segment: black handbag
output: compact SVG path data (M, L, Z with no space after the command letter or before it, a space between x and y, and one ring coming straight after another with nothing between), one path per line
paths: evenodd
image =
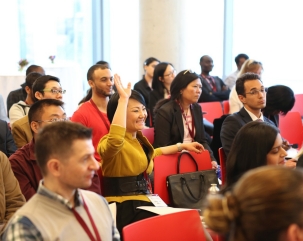
M183 152L178 156L177 170L177 174L171 175L166 178L167 184L170 201L171 206L179 208L184 208L201 209L205 198L208 193L208 189L210 188L211 184L219 184L217 176L215 170L203 170L199 171L197 162L192 155L188 152ZM180 164L182 155L188 155L195 164L196 168L196 172L180 173Z

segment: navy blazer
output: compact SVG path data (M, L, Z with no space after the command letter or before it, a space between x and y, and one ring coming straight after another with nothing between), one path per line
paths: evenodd
M16 145L14 141L10 130L6 121L0 120L0 151L1 151L8 157L14 153L17 149Z
M220 136L222 144L222 146L227 157L227 155L228 155L232 145L232 143L237 133L241 128L243 126L248 123L252 121L251 117L250 116L243 106L240 111L228 116L224 121L221 128ZM263 116L265 122L271 123L273 125L275 124L267 118Z
M228 88L221 79L217 76L212 76L215 82L216 88L216 92L213 92L212 86L209 84L207 80L200 75L199 77L200 77L202 85L202 93L198 101L199 102L206 102L221 101L228 100L229 98L230 91ZM223 86L227 88L227 90L222 90Z
M162 106L158 109L154 119L155 119L154 128L155 132L153 145L155 148L160 147L171 145L178 143L183 143L184 135L184 128L181 110L178 104L174 101L169 101ZM213 155L212 151L207 142L206 137L203 121L203 116L200 104L194 103L192 106L192 113L195 125L195 135L194 140L199 143L203 145L205 149L209 151L212 160L216 161Z

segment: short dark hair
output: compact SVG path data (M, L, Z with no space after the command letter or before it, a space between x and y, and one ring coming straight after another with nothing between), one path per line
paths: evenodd
M111 69L110 66L110 64L106 61L101 60L97 62L96 63L96 64L103 65L107 65L109 69Z
M94 78L94 74L95 70L100 69L104 70L105 69L110 69L108 64L96 64L92 66L91 66L88 71L87 74L87 81L95 79Z
M44 76L41 74L36 72L33 72L29 73L26 77L26 86L28 86L31 90L32 88L32 87L37 78L42 77L40 76Z
M92 130L80 124L72 122L66 121L68 122L56 122L46 126L39 132L37 137L35 141L35 151L37 162L44 177L47 173L47 169L46 166L48 161L52 158L56 158L63 162L73 152L72 147L74 140L84 140L92 138Z
M65 103L61 101L56 99L42 99L44 100L40 100L34 103L29 110L28 114L29 124L33 121L35 121L40 120L43 113L44 107L53 106L59 106L63 108L64 104Z
M249 59L249 56L245 54L241 53L242 54L238 54L235 58L235 61L237 65L238 65L241 58L244 58L245 60Z
M36 72L36 70L42 68L40 69L44 70L41 66L35 65L30 65L26 70L26 76L31 73L34 72Z
M238 95L243 95L244 97L246 96L245 91L244 85L246 81L255 80L257 79L258 80L263 83L261 80L260 76L257 74L248 72L240 76L236 81L236 91Z
M247 171L254 168L267 165L267 161L266 157L272 148L274 144L279 131L275 126L267 122L251 121L240 129L232 143L231 149L228 155L226 162L226 187L230 187Z
M281 111L283 115L286 115L293 107L295 103L295 98L294 93L290 87L283 85L276 85L268 88L267 94L266 97L266 106L263 110L264 115L270 115L277 114Z
M110 98L107 107L107 116L110 122L111 123L113 119L115 113L118 105L119 95L116 91ZM136 100L146 107L146 103L144 98L138 91L134 90L131 91L131 96L128 98Z
M44 92L42 91L45 87L46 83L50 81L58 81L56 82L60 83L60 79L54 76L49 75L45 75L38 78L37 78L32 87L33 99L34 101L38 101L38 100L35 96L35 94L37 91L42 93L43 96L44 94Z
M153 89L159 91L164 97L164 88L163 84L159 79L159 77L164 77L164 74L168 65L171 65L173 68L173 65L171 63L167 62L161 62L155 67L153 75L152 86Z
M148 57L150 58L147 58L144 62L143 66L147 66L153 62L156 61L160 63L160 61L156 58L152 57Z

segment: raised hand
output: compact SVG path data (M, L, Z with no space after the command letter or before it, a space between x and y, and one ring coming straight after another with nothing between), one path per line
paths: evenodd
M114 77L114 83L116 87L118 93L120 97L120 98L124 98L128 99L130 97L131 93L131 85L130 81L127 85L127 88L124 88L122 84L120 76L117 74L115 74Z

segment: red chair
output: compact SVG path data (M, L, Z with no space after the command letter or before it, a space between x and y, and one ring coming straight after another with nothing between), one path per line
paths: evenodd
M159 195L163 201L167 204L169 204L169 197L167 189L166 177L173 174L177 174L177 160L180 153L168 155L161 155L154 158L154 193ZM208 151L204 151L200 154L196 154L198 153L191 152L192 156L194 157L198 164L198 170L207 170L212 169L211 160L210 156ZM195 165L190 158L186 155L182 161L180 169L180 173L196 171Z
M229 104L229 100L226 100L222 102L223 106L223 111L224 115L230 114L229 113L230 108Z
M224 151L222 147L221 146L218 150L219 154L219 158L220 164L221 169L222 185L225 184L226 178L226 156Z
M203 112L205 112L206 113L202 116L212 123L214 119L219 118L223 115L223 110L221 102L202 102L204 103L199 103L201 107Z
M301 117L303 117L303 94L295 94L295 102L294 106L291 111L293 112L296 111L300 113Z
M280 116L279 121L279 127L281 134L281 136L292 144L298 144L298 149L300 149L302 145L303 139L303 129L301 116L299 112L294 112L290 111L292 112L288 112L286 116Z
M123 241L138 241L145 240L143 241L167 240L182 241L186 240L195 241L206 241L204 230L199 214L197 210L188 210L186 211L179 212L163 215L161 215L145 219L128 225L123 228Z
M143 135L147 138L151 145L152 144L153 146L154 138L154 128L145 128L147 129L143 129L141 130Z

